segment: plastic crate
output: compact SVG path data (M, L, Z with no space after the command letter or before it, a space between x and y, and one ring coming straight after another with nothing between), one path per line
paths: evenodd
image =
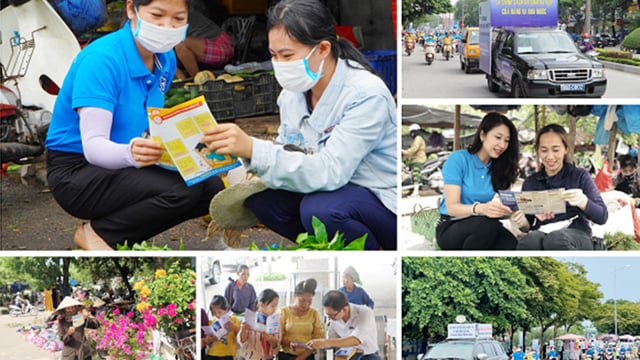
M397 54L395 50L368 50L362 52L371 65L382 78L392 94L396 94L397 88Z
M280 88L272 73L262 73L255 76L245 78L243 81L228 83L223 80L218 80L208 81L202 85L201 94L205 96L208 105L216 120L221 121L231 120L237 118L247 117L278 112L276 103Z

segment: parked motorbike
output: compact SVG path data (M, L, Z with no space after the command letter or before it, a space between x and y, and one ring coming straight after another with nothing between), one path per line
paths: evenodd
M426 161L420 172L420 190L426 190L430 189L435 191L440 194L443 192L444 186L444 182L442 172L442 168L449 156L449 152L439 152L437 158ZM402 194L403 197L408 195L412 192L414 181L411 169L408 165L403 165Z
M435 49L435 45L432 41L431 43L426 43L425 46L425 60L429 66L430 66L435 59L436 50Z
M533 174L537 171L537 164L536 160L532 157L528 155L523 155L519 160L518 165L519 169L518 173L520 178L524 179Z
M9 4L1 10L2 23L0 27L0 69L0 157L3 163L25 164L39 161L44 151L44 143L50 120L54 102L61 83L73 59L80 49L77 39L66 24L58 15L49 2L26 0ZM46 41L53 38L57 41Z
M17 317L23 315L34 315L34 316L38 314L38 309L29 302L27 302L24 312L21 307L14 304L10 304L9 307L9 312L10 316L15 317Z
M415 41L413 38L409 37L410 38L405 39L405 51L408 56L409 56L413 53L415 46Z

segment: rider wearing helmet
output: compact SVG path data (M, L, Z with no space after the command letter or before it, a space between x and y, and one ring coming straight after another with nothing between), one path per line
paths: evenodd
M420 182L420 172L426 161L426 144L423 137L420 134L422 130L418 124L411 124L409 127L409 131L410 135L413 139L412 145L407 149L402 151L402 155L407 158L411 167L413 179L413 192L410 196L419 196Z

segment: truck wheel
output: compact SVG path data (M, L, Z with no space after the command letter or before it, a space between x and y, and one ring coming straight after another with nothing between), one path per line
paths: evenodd
M524 88L521 81L517 78L512 79L511 87L511 91L512 89L511 96L514 98L525 98L527 97L524 91Z
M467 64L464 70L465 70L466 75L467 74L471 73L471 66L470 68L469 64Z
M492 76L490 75L488 75L486 76L487 80L487 85L490 92L497 92L499 89L499 85L498 85L492 81Z

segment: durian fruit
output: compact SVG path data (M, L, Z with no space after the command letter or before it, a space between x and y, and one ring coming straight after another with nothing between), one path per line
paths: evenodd
M201 85L211 80L215 80L216 78L215 74L211 71L207 70L202 70L204 71L200 71L193 77L193 82L198 85Z

